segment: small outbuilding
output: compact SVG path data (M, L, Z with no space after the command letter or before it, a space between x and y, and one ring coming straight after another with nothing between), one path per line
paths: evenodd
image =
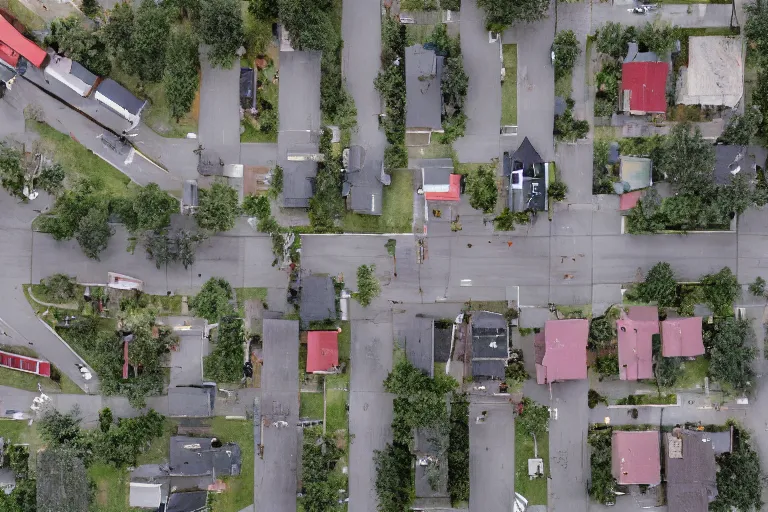
M60 82L83 97L87 97L91 92L98 79L98 77L86 69L78 63L64 56L53 54L49 63L43 72L48 76Z
M109 108L130 122L135 126L139 123L141 114L148 101L140 100L124 87L118 83L111 79L105 79L96 87L95 99Z
M656 431L613 431L612 436L612 475L620 485L640 484L645 485L658 485L661 480L661 471L659 440L660 433Z
M635 157L629 156L622 156L620 164L620 177L622 182L629 189L627 191L632 191L647 188L652 185L652 162L650 158Z
M307 338L307 359L306 372L322 374L334 373L339 364L338 335L338 331L309 331Z
M156 483L131 482L129 489L129 506L132 507L156 510L165 500L166 491L163 484Z

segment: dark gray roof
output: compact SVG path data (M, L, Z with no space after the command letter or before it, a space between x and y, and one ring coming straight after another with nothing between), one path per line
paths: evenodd
M105 79L97 86L97 91L132 114L137 115L140 113L146 102L139 99L124 87L111 79Z
M448 467L448 454L446 450L441 450L441 445L447 447L449 443L446 435L440 433L439 429L424 429L420 428L415 431L414 442L414 452L416 456L415 481L415 491L416 497L423 498L444 497L448 495L447 489ZM428 469L429 465L436 465L439 473L437 484L433 490L429 482Z
M715 455L713 444L708 438L708 433L683 430L679 432L682 437L682 458L674 458L670 457L669 443L671 434L664 436L668 506L670 511L697 512L707 512L709 503L717 497Z
M406 128L442 129L441 115L442 109L441 81L442 75L443 57L437 56L434 51L424 49L423 45L415 45L406 48L405 62L406 78Z
M425 167L423 173L424 185L450 185L450 175L453 169L452 168L438 167Z
M404 346L407 358L413 365L432 377L434 373L433 346L434 346L433 333L433 327L434 323L432 319L416 316L406 318L404 323L398 325L397 340Z
M707 436L712 444L716 456L724 453L730 453L732 450L732 426L729 430L721 432L707 432Z
M435 328L434 331L434 362L444 363L448 361L450 356L451 339L452 333L452 328L443 329Z
M346 181L349 185L349 208L354 212L371 215L381 215L383 198L383 185L380 179L383 171L381 160L363 160L364 156L360 151L355 151L355 155L350 149L350 165L345 177ZM356 167L362 163L362 168ZM353 156L355 166L353 168Z
M170 442L170 475L191 476L211 475L217 478L221 476L236 476L240 474L241 462L241 456L240 447L235 443L227 443L217 448L212 447L210 438L200 438L177 436L172 436Z
M504 151L504 157L503 172L505 176L509 176L513 170L520 169L526 170L535 164L543 164L544 161L526 136L517 150L511 153Z
M72 61L70 72L70 74L74 76L82 81L88 85L93 86L96 81L98 77L94 74L75 61Z
M526 136L515 153L504 152L503 174L510 178L508 200L508 207L514 211L523 211L529 209L540 211L547 209L547 189L545 167L545 163ZM522 170L522 174L514 172ZM522 188L515 188L518 184Z
M744 173L751 177L756 176L756 168L757 162L753 152L749 150L746 146L722 145L715 145L715 182L720 185L725 185L730 183L732 176L731 171L739 168L739 174Z
M198 492L193 492L175 493L170 495L166 508L166 512L203 512L206 510L207 496L207 491L200 491Z
M502 360L496 359L498 360L472 360L472 374L473 378L487 378L501 380L505 379L505 362Z
M283 169L284 182L283 189L283 207L305 208L309 206L309 200L314 194L314 180L317 174L317 163L311 160L299 161L291 161L284 159L280 164Z
M634 42L630 42L628 45L628 52L623 62L625 63L632 62L657 62L658 58L656 54L652 52L639 52L638 44Z
M352 172L362 170L365 160L365 151L363 147L358 145L350 146L348 153L348 160L347 171Z
M506 360L508 356L507 323L503 315L495 313L481 311L472 314L472 358L497 358Z
M336 296L333 282L329 276L315 275L309 275L301 279L301 291L300 314L302 323L307 324L313 321L319 321L337 318L336 305Z

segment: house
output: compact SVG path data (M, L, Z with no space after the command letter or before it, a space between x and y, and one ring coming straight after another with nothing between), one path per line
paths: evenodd
M655 431L613 431L612 436L612 474L619 485L641 484L646 485L658 485L661 480L660 472L661 468L660 461L659 432Z
M167 485L159 483L130 482L129 491L129 507L143 508L157 510L161 503L165 503L167 492Z
M652 184L652 162L650 158L646 158L629 156L622 156L620 162L620 175L622 184L625 192L633 191L650 187Z
M215 438L197 438L181 436L172 436L170 442L169 473L171 477L192 477L216 480L224 476L236 476L240 474L241 464L241 449L236 443L222 443Z
M207 491L198 491L196 492L183 492L171 494L166 505L165 512L207 512Z
M396 324L396 333L395 337L404 349L408 360L416 367L431 377L434 377L434 320L430 318L414 315L408 315L403 322L398 321Z
M317 162L311 159L304 159L296 160L285 158L287 159L281 159L279 164L283 169L284 182L282 195L283 199L283 206L287 208L308 208L310 199L314 196L315 184L315 178L317 174Z
M672 511L699 512L707 512L710 503L717 497L715 451L712 443L709 439L709 433L705 432L691 431L678 428L665 435L665 466L667 499L668 509Z
M420 428L415 430L413 455L415 456L415 498L411 506L411 510L429 510L433 509L446 510L451 508L450 496L448 489L448 451L449 441L447 432L440 429L426 429Z
M127 89L111 79L104 79L96 88L95 99L127 120L134 126L138 125L141 113L148 102L137 98Z
M654 307L646 307L636 306L630 308L628 314L617 320L619 371L621 380L633 380L649 379L653 377L653 371L652 336L659 333L658 309Z
M333 281L328 275L310 275L302 278L301 286L300 316L302 324L308 326L310 322L329 320L335 320L337 317L336 300L336 294Z
M758 163L756 156L758 152L764 154L760 148L749 148L745 146L740 146L719 144L715 146L715 165L714 172L715 182L719 185L726 185L730 183L733 176L740 173L745 174L752 178L756 177L756 170L758 165L763 166L765 161Z
M690 318L677 318L667 319L661 322L662 348L662 353L663 357L693 357L704 354L705 351L703 343L702 328L702 317L692 317Z
M36 467L37 499L36 503L38 512L88 512L91 493L88 476L83 461L71 450L59 448L48 448L37 453Z
M589 329L589 322L585 319L567 319L565 320L550 320L546 322L544 330L536 335L534 342L537 383L544 384L566 380L578 380L587 378L587 344Z
M338 331L309 331L307 338L307 357L306 372L322 374L334 373L339 364Z
M549 164L544 161L526 136L514 153L505 152L503 162L503 175L509 179L508 207L513 211L520 211L531 210L542 211L548 208L547 190L549 173Z
M472 376L477 379L481 378L503 380L505 376L505 370L509 356L509 344L508 323L503 315L486 311L473 312L471 318L472 348Z
M0 15L0 63L15 69L23 66L22 58L33 65L41 69L47 65L50 59L49 55L32 41L23 36L21 32L14 27L13 24Z
M620 89L619 106L620 111L636 115L665 113L667 105L666 92L667 77L669 72L669 64L665 62L647 61L651 56L644 56L635 52L635 54L629 53L622 65L622 73Z
M347 208L355 213L378 216L382 214L383 194L383 186L391 184L391 177L384 171L383 162L379 159L365 159L365 149L360 146L352 146L344 151L344 178L342 194L346 199Z
M454 168L452 159L427 159L421 161L422 187L426 201L450 201L455 202L460 200L461 182L461 176L453 173Z
M427 49L422 44L406 47L405 56L406 102L406 144L411 146L426 145L430 144L432 132L442 132L442 97L441 86L443 62L444 58L436 55L435 50Z
M742 37L720 36L693 36L688 38L688 66L680 68L680 72L675 89L676 90L676 104L735 107L744 95L744 63L742 59Z
M76 62L66 57L52 53L49 65L44 70L44 74L60 82L83 97L88 97L99 78L98 77Z

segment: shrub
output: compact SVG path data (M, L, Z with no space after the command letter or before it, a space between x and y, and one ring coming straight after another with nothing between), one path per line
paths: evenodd
M551 200L557 202L565 200L568 191L568 187L566 183L559 180L557 180L549 185L548 191L548 195Z

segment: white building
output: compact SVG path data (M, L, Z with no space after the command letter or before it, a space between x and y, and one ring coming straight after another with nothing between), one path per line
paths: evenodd
M81 96L86 97L90 94L98 78L98 77L76 62L63 56L53 54L49 64L44 71L45 75L58 81L74 91Z
M96 87L95 99L126 119L132 123L132 127L138 125L140 118L140 114L148 102L136 98L132 93L112 79L105 79Z

